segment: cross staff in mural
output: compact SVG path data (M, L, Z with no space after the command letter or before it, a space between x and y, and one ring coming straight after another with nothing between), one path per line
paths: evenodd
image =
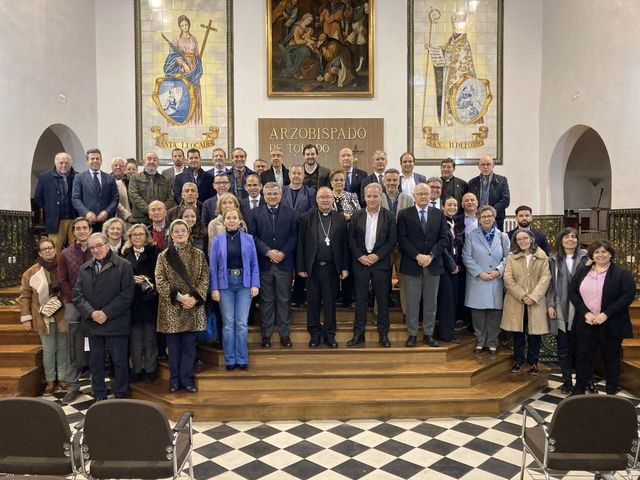
M191 24L190 19L185 15L179 15L178 20L179 32L171 42L163 33L162 36L169 45L169 51L163 69L166 77L156 79L156 88L153 94L153 99L160 113L172 124L182 125L187 124L202 124L202 99L200 81L203 74L202 58L210 30L217 31L212 25L212 20L209 20L208 25L200 25L205 31L202 47L198 50L198 42L195 36L190 33Z

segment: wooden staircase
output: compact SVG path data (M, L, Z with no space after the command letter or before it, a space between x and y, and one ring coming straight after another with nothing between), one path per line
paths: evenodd
M340 345L338 349L323 347L312 349L307 347L306 311L294 310L291 338L294 345L291 349L281 347L274 333L272 349L261 348L259 327L251 326L249 332L249 371L225 371L223 352L208 345L200 345L197 352L205 365L197 370L196 382L200 392L194 395L183 392L171 395L168 391L168 365L160 365L160 380L152 385L137 383L132 386L133 397L150 400L162 406L171 418L176 419L185 409L196 412L198 421L322 419L393 418L468 415L496 415L512 407L547 385L548 369L543 367L539 376L533 377L524 370L517 374L510 374L511 352L502 352L495 356L484 353L474 356L475 339L469 335L462 337L462 344L442 344L437 349L424 346L405 348L406 332L399 309L391 312L392 323L390 332L391 348L380 348L375 326L367 325L367 342L363 348L347 348L346 343L352 336L353 310L338 309L338 328L336 339Z
M34 332L25 331L19 321L20 315L18 306L14 304L0 305L0 397L13 396L36 396L42 393L44 373L42 365L42 348L39 335ZM15 298L19 295L18 287L11 287L0 290L0 294L5 300Z
M640 301L636 301L631 305L630 310L631 319L633 327L634 338L624 340L622 346L622 358L621 367L620 386L636 396L640 396Z

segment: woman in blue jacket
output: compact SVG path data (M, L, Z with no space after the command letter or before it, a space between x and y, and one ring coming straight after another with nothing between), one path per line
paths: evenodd
M223 221L226 230L214 238L210 253L210 270L211 296L214 301L220 302L223 326L222 331L223 346L226 369L231 371L237 368L248 370L248 317L252 298L258 295L260 286L258 261L254 241L252 236L239 230L242 216L238 208L230 208L223 213Z

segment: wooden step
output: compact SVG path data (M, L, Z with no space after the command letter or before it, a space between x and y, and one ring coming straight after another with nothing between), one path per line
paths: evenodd
M20 319L20 308L16 305L0 305L0 324L15 324L19 323Z
M640 337L640 318L636 319L632 319L631 321L633 330L633 334L636 338Z
M620 386L635 396L640 396L640 360L636 359L630 359L624 358L621 363Z
M294 389L267 391L209 391L190 394L183 392L170 395L166 381L159 381L151 385L137 384L132 387L133 397L150 400L161 406L172 419L177 419L183 411L190 410L195 412L197 421L216 421L249 420L265 421L289 419L304 420L346 418L352 419L365 418L420 418L436 416L479 415L496 415L527 398L534 392L547 385L548 369L542 366L540 375L533 377L525 372L501 375L499 379L484 382L469 388L422 388L400 389L374 387L367 389L326 389L304 390Z
M338 348L330 348L323 346L316 348L309 348L306 343L294 343L292 348L281 347L279 343L275 344L270 349L262 348L259 343L249 343L249 361L251 366L276 365L293 365L327 363L344 363L405 364L442 363L472 352L475 345L474 336L461 337L462 343L458 344L441 343L439 347L429 347L421 345L414 348L404 347L404 342L392 344L391 348L380 347L377 342L367 342L364 347L348 348L345 343L340 344ZM207 344L199 344L198 349L198 355L204 363L214 366L224 366L223 352Z
M26 331L20 323L14 323L10 324L0 324L0 345L19 344L40 344L41 342L39 334L34 331Z
M42 375L42 369L35 367L9 367L4 365L0 369L0 397L19 395L22 396L36 396L41 394L43 388Z
M18 283L17 285L13 285L1 288L0 289L0 299L13 299L17 298L20 294L20 289L21 287Z
M640 301L636 301L630 305L630 315L633 321L634 320L640 320Z
M0 366L5 367L36 367L42 364L42 348L41 344L0 344Z
M305 322L304 324L298 322L291 325L290 336L291 340L294 344L299 343L307 344L310 338ZM339 343L345 343L353 337L353 322L337 322L336 339ZM390 323L389 333L388 335L391 342L404 342L407 337L407 332L405 323ZM262 339L260 327L256 325L249 326L248 339L248 343L260 343ZM377 341L379 337L376 326L369 322L366 327L366 331L365 336L368 340ZM279 343L279 334L276 327L271 338L273 344Z
M249 371L239 371L227 372L224 366L197 368L197 386L202 391L240 391L257 390L262 391L292 389L369 389L377 385L383 385L387 388L458 388L471 387L494 376L505 374L511 365L511 356L508 352L496 356L482 355L452 360L442 364L394 364L330 363L291 365L270 365L250 366ZM168 382L169 372L166 364L161 364L160 377Z
M640 338L625 338L622 343L622 357L626 360L640 360Z

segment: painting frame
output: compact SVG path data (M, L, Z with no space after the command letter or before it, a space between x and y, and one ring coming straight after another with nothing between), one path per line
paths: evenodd
M213 4L219 6L218 10L199 10L194 7L198 2L191 0L181 0L182 9L165 8L165 0L159 0L155 6L144 0L134 0L135 76L136 118L136 157L140 163L145 151L152 150L158 153L161 165L172 165L171 152L172 148L182 148L185 152L190 148L197 148L202 151L202 165L212 164L212 160L205 155L205 151L211 152L213 148L222 148L227 152L234 144L233 25L233 0L216 0ZM193 36L201 50L190 57L199 57L201 76L193 84L184 77L198 70L186 66L187 72L167 74L167 66L170 52L176 52L176 48L169 36L165 35L165 25L170 25L166 30L176 32L175 22L167 22L164 18L177 19L181 12L194 12L194 30L199 29ZM184 84L185 96L189 101L183 118L177 118L162 111L163 81L168 79ZM165 42L168 54L163 68L149 51L150 35L154 42ZM160 10L162 18L162 32L148 26L157 24L156 18ZM197 21L201 16L210 14L216 19L215 24L210 17L207 26ZM195 99L200 102L200 123L191 118L198 110ZM213 53L204 49L209 44L218 55L212 61ZM224 35L214 40L214 35L224 28ZM211 75L207 75L208 68L215 62L217 67L211 69ZM179 51L173 56L180 57L180 53L187 54ZM200 93L200 79L202 83L202 93ZM204 27L204 35L199 27ZM208 90L216 92L213 96Z
M299 37L294 31L300 22L282 28L282 17L279 8L288 2L296 2L296 0L266 0L267 96L271 98L293 98L297 97L312 98L344 97L351 98L374 98L375 74L374 41L375 9L375 0L355 0L354 7L366 6L366 26L353 15L355 28L345 33L343 42L329 36L323 41L321 46L317 46L323 33L318 22L322 16L319 0L311 0L313 6L317 6L320 16L300 11L296 15L300 19L307 14L314 16L313 33L309 33L309 44L316 44L317 53L307 46L309 51L301 62L300 70L285 60L285 55L290 55L288 48L293 46L303 50L302 45L280 44L275 38L287 39L283 34L283 28L289 28L288 36ZM327 56L334 55L329 66L334 68L321 68L325 61L318 52L326 52ZM320 63L315 79L311 73L313 66L311 62L316 57ZM363 47L363 26L366 30L366 48ZM345 49L350 50L352 62L348 60L350 56ZM360 85L363 79L367 80L365 86ZM274 28L279 32L278 36L274 35ZM342 37L341 33L335 34L335 37ZM366 77L362 72L366 67ZM326 0L328 4L334 0ZM296 55L296 63L300 56ZM299 72L304 68L304 73ZM285 75L279 74L286 71Z
M438 165L446 158L454 158L457 165L475 165L482 155L492 155L496 164L503 165L503 104L504 0L489 0L480 6L490 5L495 16L495 69L491 68L494 54L489 61L479 54L480 63L485 65L485 71L477 74L485 79L475 78L480 91L483 85L486 89L484 96L485 103L477 107L475 111L476 115L470 119L470 123L460 126L460 118L453 114L454 129L450 127L442 112L455 102L450 101L438 111L440 97L436 94L427 94L428 85L436 83L435 66L429 67L429 60L424 60L426 65L421 72L417 72L416 47L419 38L429 38L429 26L433 28L433 5L454 4L454 10L458 10L455 0L408 0L408 42L407 149L415 155L416 165ZM449 88L439 87L442 98L447 95L442 91L451 91L451 101L460 91L460 85L471 76L475 77L475 72ZM425 117L426 104L440 113L440 123L430 122ZM469 134L469 126L478 118L484 119L483 115L490 115L490 124L478 126L476 132ZM418 17L416 10L418 4L431 5L431 9ZM486 52L493 47L488 40L484 47ZM453 130L458 137L446 135L448 130ZM493 86L485 78L490 76L494 79ZM442 15L442 23L447 23L448 18ZM460 135L459 129L467 134ZM495 103L490 106L486 101ZM421 118L417 118L421 109ZM429 95L435 98L428 100ZM451 21L453 26L453 15Z

